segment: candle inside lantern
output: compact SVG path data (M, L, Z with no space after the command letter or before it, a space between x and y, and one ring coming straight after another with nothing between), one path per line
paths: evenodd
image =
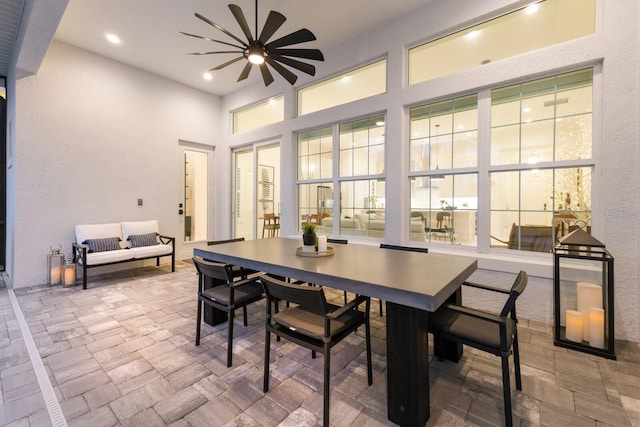
M604 349L604 309L596 307L592 307L589 311L589 328L590 332L589 339L590 346L602 349Z
M582 313L584 318L583 327L583 340L590 341L590 337L589 333L590 331L589 320L589 311L591 307L602 308L603 301L602 298L602 289L598 284L583 282L577 282L577 301L578 310Z
M51 284L60 284L61 280L61 267L57 266L56 267L52 267L50 273L51 280Z
M566 339L576 342L582 342L583 336L583 331L584 317L582 313L578 311L574 310L566 310Z
M318 252L326 252L327 250L327 236L318 236Z
M74 284L75 282L75 272L73 267L68 267L64 269L64 280L63 282L64 286L70 286Z

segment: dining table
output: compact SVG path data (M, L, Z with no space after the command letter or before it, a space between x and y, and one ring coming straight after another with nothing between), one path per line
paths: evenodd
M460 286L477 269L477 260L471 257L455 255L391 250L365 244L329 245L327 252L313 253L302 253L302 238L286 238L280 237L242 241L212 246L205 249L194 249L194 255L205 259L232 264L251 269L380 299L386 301L387 383L387 414L390 421L403 426L424 426L430 417L428 328L429 314L447 301L460 302ZM457 362L463 353L460 344L443 342L437 350L447 358Z

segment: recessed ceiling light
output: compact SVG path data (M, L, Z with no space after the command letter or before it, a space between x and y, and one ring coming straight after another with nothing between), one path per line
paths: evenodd
M106 34L106 37L109 42L113 44L119 44L121 43L121 39L116 35L112 33L108 33L110 34Z
M385 125L385 122L383 121L376 121L376 126L381 126Z
M537 12L539 8L539 4L537 3L535 3L530 5L525 8L525 13L530 15L535 13Z
M469 39L473 39L477 38L480 34L480 30L472 30L464 36L465 38Z
M213 79L213 75L211 73L207 72L206 72L204 73L203 74L203 78L206 80L211 80Z

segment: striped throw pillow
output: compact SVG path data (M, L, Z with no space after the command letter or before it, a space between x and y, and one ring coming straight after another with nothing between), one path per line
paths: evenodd
M106 251L117 250L121 249L119 243L122 240L118 237L113 237L109 238L88 239L82 243L87 245L89 253Z
M149 233L147 234L135 235L131 235L126 239L130 241L133 248L137 247L150 246L158 244L157 237L157 233Z

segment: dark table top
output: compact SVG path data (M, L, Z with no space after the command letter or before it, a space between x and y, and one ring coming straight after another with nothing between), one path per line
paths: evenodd
M207 259L228 263L266 272L382 299L390 302L434 312L471 274L477 267L477 260L470 257L429 253L421 253L384 249L374 246L351 244L329 244L334 250L334 255L323 257L304 257L296 255L296 248L302 245L301 239L270 238L244 241L211 246L207 249L194 249L194 255Z

